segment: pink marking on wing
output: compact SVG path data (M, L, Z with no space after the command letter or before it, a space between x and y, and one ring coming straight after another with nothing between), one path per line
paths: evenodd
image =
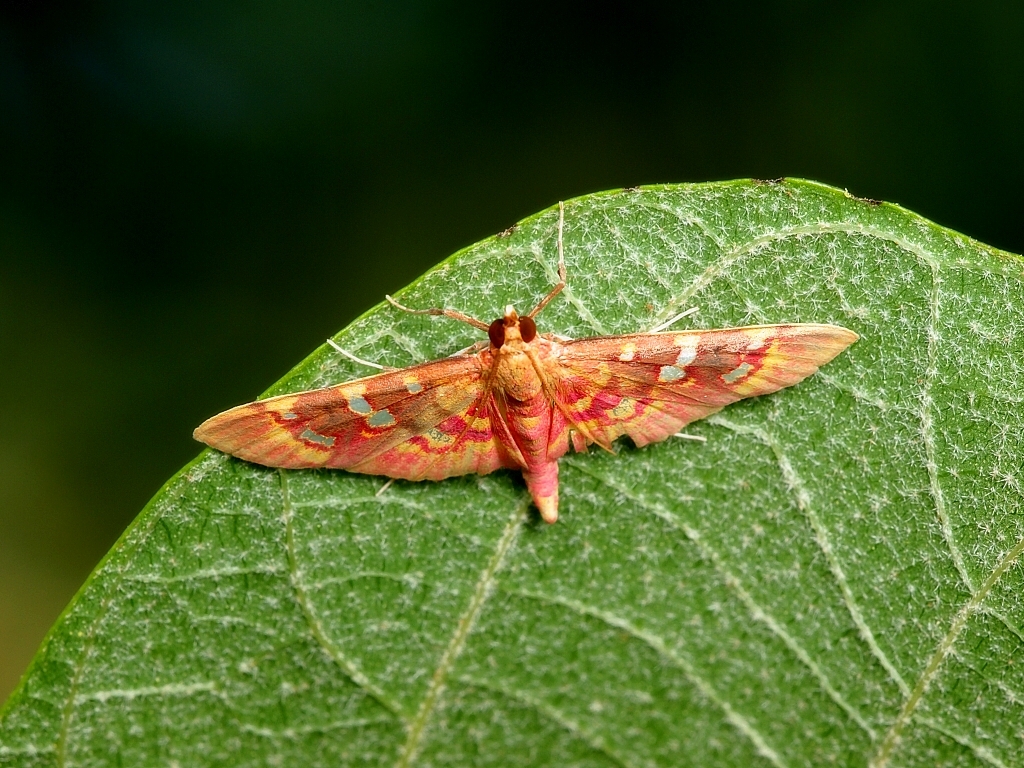
M463 433L467 426L466 421L459 415L453 415L437 425L437 429L449 435L456 436Z

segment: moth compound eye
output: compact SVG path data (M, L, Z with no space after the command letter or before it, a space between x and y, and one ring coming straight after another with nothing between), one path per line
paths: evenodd
M537 330L535 322L532 318L523 316L519 320L519 328L521 337L524 342L530 342L537 336Z
M492 347L499 348L503 345L505 338L504 319L497 319L488 327L488 334Z

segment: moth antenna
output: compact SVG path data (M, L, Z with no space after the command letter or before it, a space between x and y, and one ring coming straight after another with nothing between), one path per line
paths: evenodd
M560 283L564 284L566 281L566 267L564 259L563 237L564 219L564 203L559 200L559 214L557 238L558 262L558 274Z
M664 322L646 332L647 333L657 333L666 329L682 318L689 316L698 312L700 308L695 306L688 309L676 315Z
M564 260L563 234L564 224L564 203L559 200L559 214L557 232L558 270L559 281L549 294L542 299L538 304L527 316L533 318L556 296L566 287L566 268Z
M395 307L403 311L413 314L437 316L443 316L466 323L481 330L487 331L489 327L488 324L474 318L458 311L444 308L414 309L405 306L401 304L389 295L385 295L386 300Z
M396 368L382 365L362 359L344 349L329 337L326 341L331 346L338 352L349 359L355 362L366 366L384 371L388 371L399 370Z

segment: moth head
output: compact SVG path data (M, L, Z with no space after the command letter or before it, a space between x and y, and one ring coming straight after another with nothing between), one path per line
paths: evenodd
M504 317L497 319L491 323L488 329L488 334L492 348L496 349L500 348L509 341L520 340L527 343L533 341L537 334L536 324L532 318L528 316L520 317L512 305L507 305Z

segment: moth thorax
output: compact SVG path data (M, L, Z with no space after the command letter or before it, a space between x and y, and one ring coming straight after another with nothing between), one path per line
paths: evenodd
M520 344L510 343L496 358L493 371L493 387L502 393L506 402L528 403L543 395L544 389L543 384L529 356Z

